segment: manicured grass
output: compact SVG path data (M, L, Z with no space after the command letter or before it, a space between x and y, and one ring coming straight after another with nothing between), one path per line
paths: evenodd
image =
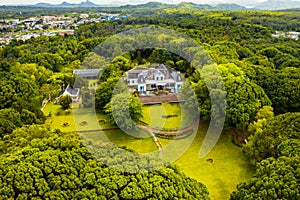
M177 103L162 103L164 104L151 105L147 105L143 106L143 121L147 123L151 127L157 128L160 129L164 128L167 129L177 128L178 129L181 125L182 116L181 115L181 108L179 104ZM178 116L174 116L167 118L163 117L169 115L176 115Z
M59 129L66 132L69 132L81 130L96 130L100 129L113 128L117 126L111 124L108 122L108 118L105 114L101 113L94 114L96 113L94 112L89 110L79 109L75 107L74 109L70 109L68 114L66 111L62 109L60 105L54 104L53 102L49 102L51 103L48 103L43 111L45 115L45 116L49 116L50 112L51 113L51 117L50 117L46 120L46 124L50 125L50 126L52 130L57 129ZM68 126L63 126L64 123L68 123ZM102 120L104 122L98 122ZM85 122L87 123L82 123Z
M189 147L175 162L186 175L197 180L205 184L209 191L211 199L229 199L230 193L235 190L237 184L245 181L253 175L254 169L249 164L241 151L241 148L232 143L233 132L229 131L225 131L220 138L213 150L204 158L199 157L200 148L206 133L208 124L206 123L202 123L199 128L196 136ZM124 133L120 130L116 130L112 131L105 131L105 133L93 133L83 134L89 138L93 138L95 141L101 139L101 134L105 134L110 141L119 146L125 146L140 153L152 152L158 150L157 147L151 138L136 138ZM190 138L175 141L178 148L171 150L174 154L178 153L181 145L183 146ZM173 140L162 139L158 138L164 148L166 148ZM211 159L212 162L207 161Z
M75 131L76 129L73 117L72 112L68 114L62 109L60 105L57 105L52 102L49 102L43 111L45 116L49 116L46 121L46 124L50 126L52 130L57 129L59 129L66 132ZM63 123L67 123L70 125L68 126L63 126ZM51 116L48 115L51 114Z
M142 131L140 137L141 138L134 137L121 131L122 130L109 130L111 131L97 132L81 133L80 135L85 137L87 139L91 139L95 141L97 141L102 140L107 141L107 139L111 142L120 147L125 146L139 153L145 153L152 152L156 150L158 150L158 148L151 137L146 133Z
M241 150L241 148L232 143L233 132L229 131L224 131L221 136L218 142L211 152L204 158L199 158L199 152L208 127L208 123L202 123L199 128L196 136L189 147L175 162L186 175L199 181L205 184L209 191L211 199L228 199L232 191L235 190L237 184L250 178L253 174L253 169L248 163ZM93 113L83 111L76 116L76 120L77 126L75 126L74 118L72 112L66 116L59 106L49 102L44 111L46 117L51 111L52 117L48 118L46 122L53 129L59 128L63 131L73 131L78 130L78 127L87 130L92 128L98 125L98 121L102 119L107 120L107 116L103 114L97 114L96 119ZM112 131L98 132L80 133L80 135L96 140L103 140L104 133L108 140L119 146L125 146L140 153L152 152L158 150L157 146L153 141L151 137L148 137L147 133L141 133L141 138L134 137L125 133L120 130L110 130ZM144 120L153 126L158 126L172 128L176 127L180 122L175 120L175 118L161 118L162 115L165 115L164 108L169 112L166 114L172 114L180 111L179 105L164 104L157 106L145 106L143 111L148 113ZM180 147L187 143L190 139L189 137L174 142L178 146L170 151L175 153L180 152ZM175 140L170 140L158 138L164 149ZM102 128L116 127L108 123L100 125ZM89 124L82 127L78 123L85 121ZM70 123L69 127L61 127L64 122ZM56 116L57 111L62 113ZM213 162L207 162L209 158ZM162 124L163 119L167 122ZM72 111L77 112L76 109Z
M202 124L199 129L197 135L192 144L186 152L175 162L181 169L186 175L199 181L205 184L209 191L211 199L229 199L230 193L235 189L237 184L245 181L253 175L254 171L253 167L249 165L244 155L241 151L241 148L232 143L233 132L227 131L222 134L216 145L210 153L204 158L199 157L200 148L201 146L207 130L207 124ZM212 159L214 161L212 163L208 162L208 159Z

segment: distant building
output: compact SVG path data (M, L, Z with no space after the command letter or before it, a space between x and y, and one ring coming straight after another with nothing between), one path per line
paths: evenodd
M43 24L47 24L50 23L50 22L55 20L57 18L54 16L44 16L43 19Z
M58 101L60 96L65 95L70 95L72 97L72 101L75 102L77 102L79 99L79 95L80 89L78 88L73 88L69 83L68 85L65 90L64 90L59 93L58 94L56 98L57 103Z
M24 22L24 24L35 24L37 20L36 18L28 18L30 19L25 19Z
M58 34L63 36L66 35L73 35L74 34L74 30L60 30L58 33Z
M289 38L293 39L298 40L300 35L300 32L286 32L288 33L276 31L276 33L271 35L273 37L278 37Z
M92 79L98 79L98 75L100 70L98 69L86 69L82 70L73 70L73 75L83 77L81 78Z
M297 40L299 39L300 33L300 32L290 32L285 35L289 38L291 38Z
M80 14L80 18L81 18L85 19L89 17L89 15L87 14Z
M137 91L142 92L150 91L160 89L158 90L167 89L171 91L171 92L175 92L177 93L182 85L184 80L180 72L176 71L171 68L167 67L163 64L160 64L160 65L154 68L144 69L138 69L127 72L126 77L127 84L129 87L137 89Z

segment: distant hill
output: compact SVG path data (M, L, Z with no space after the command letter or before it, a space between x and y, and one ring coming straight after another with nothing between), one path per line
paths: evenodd
M65 2L63 2L57 6L61 7L71 7L79 4L72 4L64 1Z
M54 5L47 3L38 3L33 6L37 7L53 7Z
M253 2L251 8L242 6L238 4L219 4L215 5L203 4L199 4L188 2L184 2L177 4L170 4L158 2L154 2L142 3L147 0L135 0L125 1L119 0L103 5L98 5L94 3L89 0L85 0L87 1L76 4L74 3L69 3L65 1L60 4L38 3L32 6L36 7L101 7L114 6L128 8L156 8L158 9L173 8L189 10L244 10L248 9L271 10L279 10L295 8L300 8L300 1L286 0L268 0L264 2L260 3Z
M38 3L32 6L37 7L98 7L100 6L88 0L86 2L82 2L78 4L73 3L69 3L65 1L60 4L56 4L42 3Z
M291 8L293 9L287 9L279 10L277 11L288 12L300 12L300 8Z
M137 8L135 9L152 8L163 9L170 8L183 9L188 11L189 10L244 10L248 8L235 4L221 4L214 6L207 4L197 4L189 2L183 2L176 5L174 4L168 4L157 2L149 2L145 4L131 5L125 5L120 7L123 8Z
M123 8L158 8L162 9L170 7L174 7L176 5L171 5L158 2L147 2L149 3L141 4L133 5L129 4L122 6L119 7Z
M88 0L86 2L82 2L78 5L81 7L91 7L98 6L92 2L91 2Z
M276 10L285 9L296 8L300 8L300 1L284 0L268 0L265 2L263 2L255 5L254 7L255 9L266 10Z
M197 4L189 2L188 3L186 2L182 2L175 6L176 8L180 9L180 8L188 10L208 10L213 9L213 6L206 4Z
M243 10L250 9L243 6L236 4L219 4L214 7L214 8L218 10Z

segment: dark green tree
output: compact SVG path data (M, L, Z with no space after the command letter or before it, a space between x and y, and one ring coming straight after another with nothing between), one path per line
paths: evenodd
M58 100L59 104L61 105L63 109L69 109L72 102L72 97L69 95L61 95Z
M137 128L137 124L142 117L142 104L139 100L138 98L133 96L128 93L124 93L122 94L117 94L112 97L111 102L106 105L105 108L105 112L109 114L111 122L116 124L121 128L127 130L133 130Z
M300 113L287 113L285 114L279 115L256 124L248 130L250 135L248 143L243 146L243 150L253 164L269 157L276 157L280 156L280 151L279 153L278 147L281 143L289 139L300 139L299 135L300 121Z
M242 183L237 186L237 191L232 192L230 199L233 200L250 199L248 200L265 199L300 199L300 191L299 187L300 181L300 172L299 170L300 166L300 162L299 157L285 157L285 156L277 159L273 158L269 158L260 162L257 167L255 174L248 182Z

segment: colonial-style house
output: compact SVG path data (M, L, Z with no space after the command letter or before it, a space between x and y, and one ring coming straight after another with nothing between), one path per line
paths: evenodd
M144 69L137 69L129 71L126 74L126 80L129 87L137 89L137 91L141 92L152 91L158 89L160 90L165 89L169 90L172 92L178 92L183 83L183 78L180 72L176 71L170 67L166 67L164 64L160 64L160 65L154 68Z

